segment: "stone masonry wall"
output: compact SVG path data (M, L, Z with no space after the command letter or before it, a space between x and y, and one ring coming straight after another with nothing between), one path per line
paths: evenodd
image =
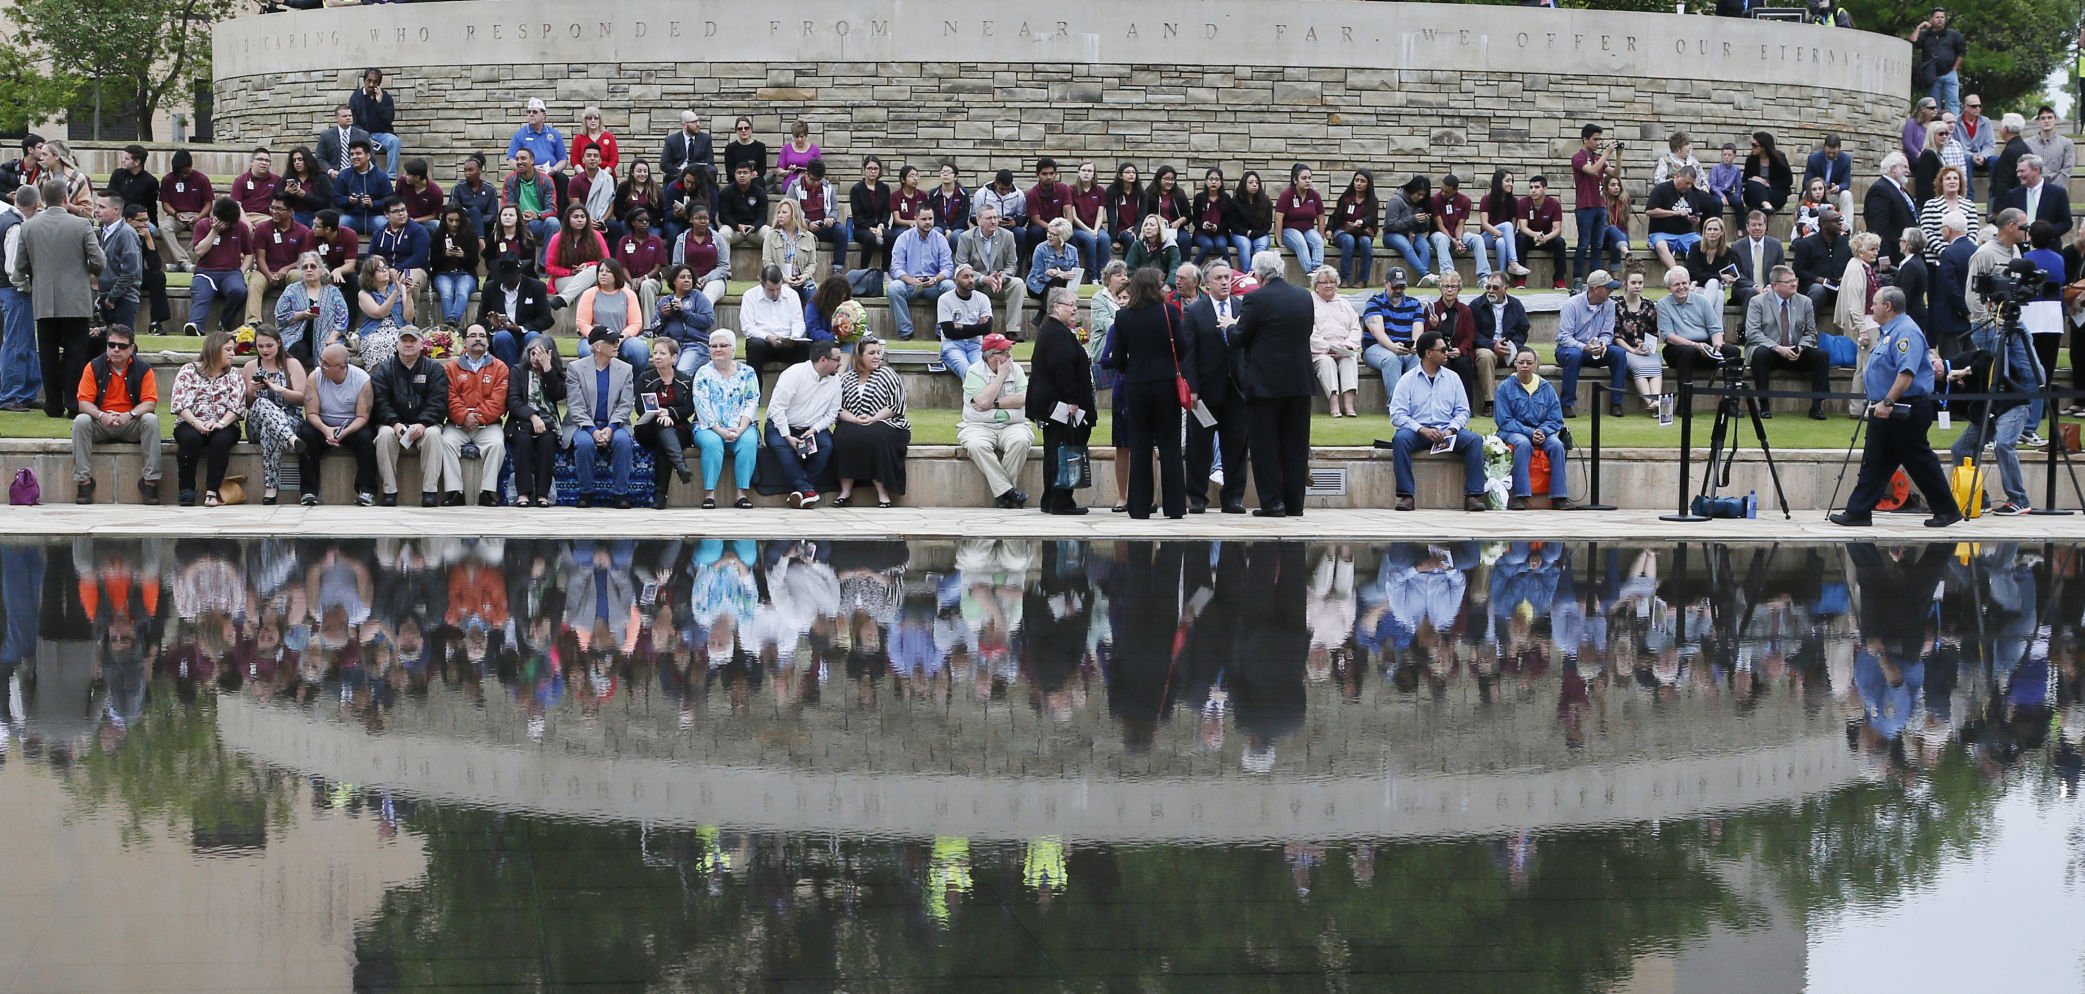
M1029 186L1035 157L1096 161L1105 180L1120 162L1135 163L1147 180L1156 165L1174 164L1191 190L1212 163L1233 180L1249 167L1279 187L1292 161L1312 164L1320 189L1343 186L1352 168L1371 168L1384 187L1418 174L1457 173L1474 200L1497 166L1560 184L1584 122L1600 122L1628 144L1624 174L1640 200L1653 161L1674 129L1690 133L1705 164L1726 140L1743 151L1752 130L1772 131L1800 174L1801 158L1826 131L1842 135L1862 177L1873 176L1881 156L1895 146L1904 109L1863 94L1790 83L1770 89L1705 80L1369 69L1081 64L763 64L711 62L492 66L389 70L407 155L428 155L445 184L467 152L503 154L529 96L548 101L551 121L570 139L583 106L598 104L625 151L657 162L662 137L677 127L680 110L694 107L721 145L735 115L749 115L772 157L796 120L806 121L842 189L857 178L861 155L879 154L894 182L896 163L955 159L969 188L1004 166ZM218 78L215 124L223 142L307 144L357 83L354 70Z

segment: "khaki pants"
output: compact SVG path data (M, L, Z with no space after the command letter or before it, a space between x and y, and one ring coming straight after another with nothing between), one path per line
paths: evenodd
M440 484L440 474L447 458L443 434L439 428L429 428L412 450L405 448L393 426L386 425L377 430L375 444L381 489L384 494L396 494L398 490L397 469L401 454L414 451L419 451L423 493L435 493Z
M466 491L461 452L462 446L467 443L475 444L479 450L479 490L497 493L499 470L505 455L505 433L499 424L485 425L473 430L451 423L441 428L441 490L460 493Z
M1485 405L1491 402L1496 395L1496 371L1498 364L1502 361L1497 352L1489 348L1480 348L1475 350L1474 359L1481 387L1481 394L1471 397L1471 406L1474 410L1481 411ZM1394 384L1390 384L1390 388L1394 393Z
M168 215L162 219L161 228L162 237L159 241L159 247L163 253L163 261L170 266L178 265L185 268L191 265L190 250L193 238L192 222L182 220L178 216Z
M1017 481L1033 442L1032 427L1025 421L1002 425L967 423L959 425L958 445L985 477L989 489L995 498L1017 488Z
M139 444L143 461L143 480L156 481L161 478L161 462L163 443L156 414L146 413L118 429L103 426L94 416L82 413L73 418L72 443L75 481L92 480L90 461L94 444L102 442L117 442Z
M567 307L576 307L579 299L588 288L595 287L598 281L599 265L590 264L574 271L571 275L556 280L554 292L565 300ZM581 337L584 338L587 329L581 329Z
M258 328L266 316L273 316L268 304L288 285L289 278L272 279L258 271L251 271L246 274L248 293L245 304L244 323Z
M1025 283L1017 277L1009 277L998 294L992 294L981 276L976 283L976 290L994 299L1006 311L1005 325L998 330L1010 338L1018 340L1025 336L1021 320L1028 294Z

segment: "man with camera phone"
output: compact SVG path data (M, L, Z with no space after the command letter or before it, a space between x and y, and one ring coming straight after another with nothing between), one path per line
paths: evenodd
M1872 525L1871 516L1893 474L1901 466L1934 513L1923 524L1940 529L1963 519L1945 476L1926 437L1937 415L1933 395L1937 359L1930 356L1922 330L1905 314L1906 298L1901 288L1886 287L1876 292L1872 313L1880 328L1862 377L1864 395L1868 405L1863 414L1868 430L1857 481L1844 510L1830 515L1829 520L1841 526L1858 527Z
M1811 391L1821 394L1829 391L1829 356L1819 347L1814 305L1809 297L1798 292L1799 281L1792 267L1778 264L1769 270L1768 291L1753 297L1746 308L1744 334L1752 377L1758 390L1766 390L1772 373L1785 370L1807 374ZM1821 399L1813 399L1808 413L1812 420L1825 420ZM1771 411L1762 406L1761 417L1771 417Z

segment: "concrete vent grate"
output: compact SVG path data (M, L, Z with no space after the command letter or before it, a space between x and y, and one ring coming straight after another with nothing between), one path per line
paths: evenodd
M1348 490L1348 477L1346 468L1314 468L1309 471L1309 477L1305 492L1306 497L1346 497Z

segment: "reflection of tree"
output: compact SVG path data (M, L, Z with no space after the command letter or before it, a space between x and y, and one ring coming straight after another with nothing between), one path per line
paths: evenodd
M1895 780L1856 785L1794 805L1751 812L1721 821L1719 839L1704 830L1701 837L1714 855L1746 859L1767 870L1787 905L1807 917L1818 917L1850 906L1883 904L1931 882L1945 862L1970 856L1985 841L2002 783L1986 780L1961 747L1950 747L1911 784Z
M104 729L103 748L88 750L65 785L85 812L99 811L119 801L127 818L122 827L125 843L143 842L154 823L173 833L186 825L197 847L262 846L267 831L287 825L292 787L281 774L272 773L220 745L216 731L216 703L208 694L186 704L179 700L173 680L163 678L153 682L144 711L117 741L112 728Z

